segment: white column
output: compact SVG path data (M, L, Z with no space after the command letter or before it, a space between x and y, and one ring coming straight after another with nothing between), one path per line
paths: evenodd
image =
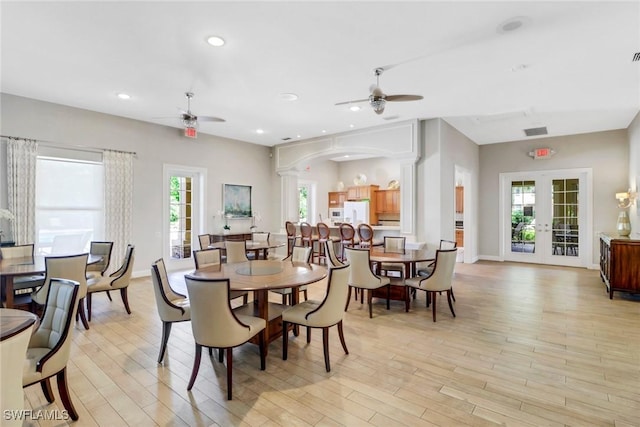
M285 221L298 222L299 218L299 208L298 185L298 181L299 171L295 170L287 170L278 172L281 178L281 216L280 227L284 228Z
M406 236L411 240L415 240L416 230L416 211L417 207L416 202L416 164L413 160L406 162L402 162L400 175L401 179L400 193L401 203L401 219L400 217L401 234ZM414 239L410 239L411 235Z

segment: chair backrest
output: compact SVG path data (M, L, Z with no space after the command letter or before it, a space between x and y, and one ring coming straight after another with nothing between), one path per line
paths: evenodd
M324 240L329 239L330 235L330 229L329 227L326 223L320 222L316 224L319 240Z
M216 248L209 249L199 250L193 251L193 255L196 269L203 268L207 267L212 265L221 264L221 258L220 249Z
M389 253L396 253L405 254L406 237L388 236L384 236L384 252Z
M440 240L440 244L439 249L445 250L450 249L455 249L457 246L457 242L448 240Z
M285 224L285 229L288 237L295 237L296 233L296 226L290 221L286 221Z
M248 261L246 253L246 243L243 239L243 241L225 241L226 253L227 263L233 263L244 262Z
M199 243L201 251L202 250L207 249L211 242L211 238L209 234L202 234L198 236Z
M420 282L420 288L431 291L438 291L450 289L452 284L453 273L456 261L457 249L440 250L436 250L436 257L434 269L432 274Z
M0 247L0 259L22 258L27 257L33 257L34 253L34 244L24 244L26 245L21 245L9 247Z
M313 227L307 222L304 222L300 223L300 230L301 236L303 240L308 239L310 240L312 236Z
M342 265L342 266L331 268L328 273L327 290L324 299L316 309L308 313L305 317L311 323L318 326L330 326L336 324L343 318L348 296L350 269L350 265Z
M127 247L124 260L122 265L119 270L113 273L109 276L111 279L111 287L115 289L123 288L128 286L130 281L135 257L134 252L135 247L130 244Z
M252 241L257 242L266 242L269 240L270 236L270 232L253 232L252 235Z
M186 285L191 306L191 321L194 338L197 343L205 346L218 348L231 347L247 341L249 337L250 328L238 320L231 307L229 297L229 290L230 284L229 279L209 279L195 278L185 275Z
M32 301L44 306L47 302L47 296L49 292L50 284L53 279L65 279L77 282L79 287L78 292L80 298L85 297L87 293L86 270L88 257L87 253L78 255L45 257L45 279L43 285L32 294Z
M345 249L346 258L351 266L349 281L349 285L360 287L366 287L370 285L379 284L381 279L372 272L370 264L370 252L368 249L346 248Z
M294 246L292 251L291 260L293 262L299 262L310 263L312 251L310 246Z
M170 302L187 296L174 291L169 280L164 261L162 258L155 261L151 267L151 274L158 313L162 321L173 321L178 313L181 317L185 313L185 309Z
M372 248L373 244L373 235L374 235L372 227L369 224L363 223L357 226L357 231L360 241L360 246L365 247Z
M43 315L38 328L31 338L28 348L36 348L49 349L50 351L43 354L36 366L36 370L44 377L60 371L67 365L70 353L72 341L71 326L76 314L80 297L80 284L74 281L55 278L49 281L48 291Z
M325 253L327 254L327 258L329 261L329 265L331 268L338 267L344 265L338 258L336 254L335 249L334 243L332 240L328 240L324 242L325 246Z
M101 260L98 262L87 266L87 271L98 271L102 274L108 269L110 262L113 245L113 242L99 241L90 241L90 250L89 252L91 255L100 256Z
M354 227L350 224L346 223L342 223L339 227L339 232L341 240L342 241L349 241L353 242L355 235L355 231Z

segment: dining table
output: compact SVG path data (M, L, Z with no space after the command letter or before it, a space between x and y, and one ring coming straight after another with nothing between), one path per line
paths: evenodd
M258 259L261 252L263 259L267 259L269 249L274 249L285 246L287 244L286 242L269 239L270 240L261 241L255 240L257 241L249 240L245 241L246 249L248 253L250 252L254 254L254 259ZM226 249L225 242L215 242L208 245L208 248L215 248L220 249L225 252Z
M241 291L253 291L254 301L235 309L240 314L259 317L266 320L265 341L270 343L282 335L282 312L289 306L269 301L269 291L274 289L293 288L292 297L292 304L296 305L299 301L299 292L296 291L299 286L315 283L327 277L328 271L327 267L315 264L286 260L253 260L237 263L222 263L195 270L185 275L186 278L205 279L230 279L230 290ZM251 342L258 344L257 336Z
M14 308L14 291L13 286L15 277L45 274L46 270L46 266L45 262L46 256L40 255L36 255L32 257L24 257L0 259L0 285L2 288L2 292L5 296L4 308ZM102 255L89 255L87 264L93 264L102 260Z

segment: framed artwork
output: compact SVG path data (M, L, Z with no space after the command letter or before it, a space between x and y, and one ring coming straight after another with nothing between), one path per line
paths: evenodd
M223 207L225 216L237 218L247 218L252 217L251 196L252 186L228 184L223 184Z

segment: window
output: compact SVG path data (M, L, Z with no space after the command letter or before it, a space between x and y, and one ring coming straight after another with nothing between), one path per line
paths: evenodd
M192 200L192 178L184 176L170 176L169 215L170 236L171 248L171 254L172 258L191 258L191 244L193 232L192 225Z
M315 205L316 183L309 181L298 181L298 191L299 201L298 205L299 209L299 221L312 223L315 213Z
M36 253L47 255L88 252L90 241L104 239L104 176L100 153L78 153L79 157L92 157L96 160L74 159L58 157L39 156L36 165Z

